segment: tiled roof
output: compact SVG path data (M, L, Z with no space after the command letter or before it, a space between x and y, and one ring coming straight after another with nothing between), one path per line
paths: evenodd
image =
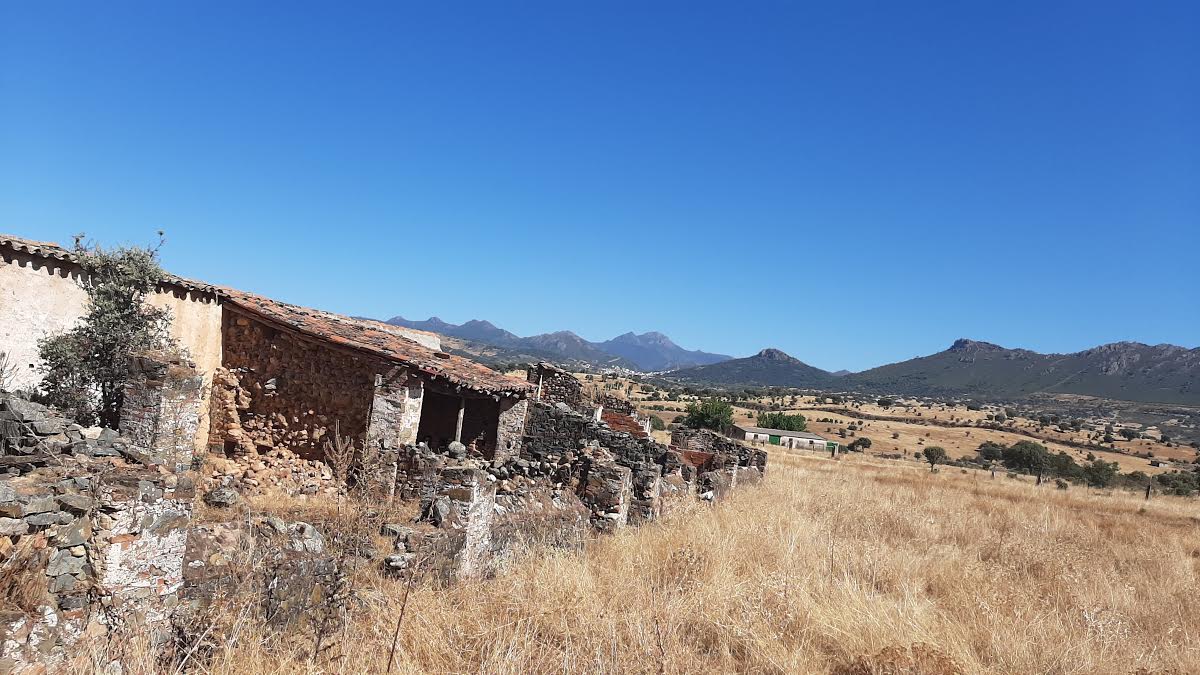
M602 419L609 427L615 431L626 433L638 438L648 438L644 430L642 425L635 419L629 415L604 408L601 414Z
M289 327L303 334L337 345L369 353L381 358L410 366L430 376L444 378L455 384L486 393L524 393L532 390L534 386L526 381L506 376L468 359L432 350L409 339L386 324L374 321L358 319L289 304L233 289L221 288L220 292L228 304L274 323Z
M680 456L681 461L691 467L697 469L701 469L710 463L714 456L714 453L700 451L681 449L676 449Z
M442 377L455 384L486 393L521 393L531 391L534 386L526 382L505 376L470 360L430 349L405 336L405 332L418 332L369 320L357 319L280 302L245 292L195 281L168 274L163 282L165 286L213 294L240 308L313 337L411 366L433 377ZM41 242L0 234L0 247L44 258L79 264L79 255L55 243Z
M79 265L80 261L79 256L74 252L52 242L38 242L0 233L0 248L7 248L12 250L47 259L52 259ZM162 285L178 287L187 290L214 294L218 292L218 288L212 285L174 275L166 274Z

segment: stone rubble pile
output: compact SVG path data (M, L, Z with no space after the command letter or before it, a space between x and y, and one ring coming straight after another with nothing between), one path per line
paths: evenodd
M320 494L333 495L339 491L330 466L321 460L305 460L286 448L277 448L264 453L254 452L250 454L225 457L211 456L206 459L204 467L207 488L216 485L233 487L245 496L280 494L291 496L307 497Z
M61 414L43 405L23 399L14 394L4 394L0 400L0 455L15 456L35 456L76 455L102 457L125 455L136 461L151 461L146 450L121 437L117 431L102 427L84 427L66 420Z

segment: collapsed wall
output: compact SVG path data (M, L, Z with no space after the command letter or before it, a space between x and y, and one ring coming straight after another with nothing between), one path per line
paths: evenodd
M736 487L741 483L754 482L762 478L766 473L767 454L764 450L752 448L733 441L710 430L681 427L672 432L672 447L678 454L683 465L682 470L689 480L695 480L702 498L713 499Z
M169 618L183 583L184 548L192 510L193 484L190 475L172 472L162 456L106 429L87 429L68 422L45 407L11 396L0 397L0 419L3 423L0 487L0 546L6 559L3 580L6 602L0 613L0 671L13 672L34 664L56 663L82 638L108 639L124 630L146 635L156 644L170 638Z

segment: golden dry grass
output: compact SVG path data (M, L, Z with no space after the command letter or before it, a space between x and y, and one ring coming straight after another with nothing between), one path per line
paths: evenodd
M936 474L895 464L877 465L858 457L835 461L775 453L765 483L745 488L716 506L689 505L657 523L598 539L583 552L536 551L492 580L414 587L399 638L396 672L605 673L763 672L770 673L1065 673L1200 672L1200 527L1192 500L1162 498L1146 503L1127 493L1088 494L946 471ZM213 673L379 672L385 668L405 585L369 573L355 582L362 601L340 644L313 664L304 641L278 640L247 624L236 642L222 645L205 665Z

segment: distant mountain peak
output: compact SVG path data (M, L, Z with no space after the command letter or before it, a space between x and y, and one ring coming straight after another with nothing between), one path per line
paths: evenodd
M756 356L756 358L777 361L800 363L799 359L797 359L782 351L776 348L767 348L760 351Z
M669 376L675 380L720 384L767 386L816 387L831 385L837 378L827 372L809 365L776 348L765 348L753 356L672 371Z
M966 338L960 338L951 345L948 351L964 351L969 350L973 351L986 350L992 351L999 350L1003 350L1004 348L996 344L983 341L978 341Z

